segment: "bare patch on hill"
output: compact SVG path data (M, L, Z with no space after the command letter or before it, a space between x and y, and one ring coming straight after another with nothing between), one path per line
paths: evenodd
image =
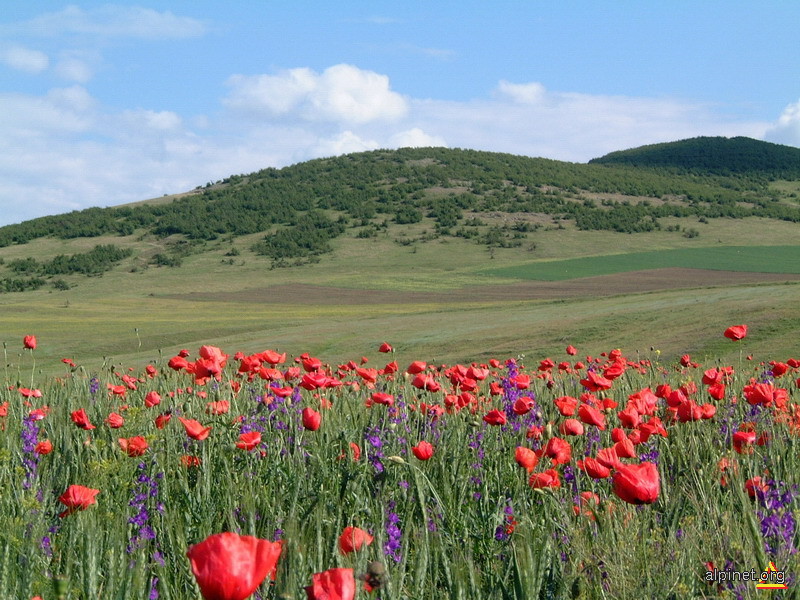
M476 303L505 301L550 300L570 298L586 298L707 287L734 286L791 281L800 281L800 275L706 270L681 268L636 271L554 282L542 281L530 281L499 285L481 285L441 292L354 289L295 283L229 292L197 292L163 297L183 300L251 303L321 305L356 305L430 303Z

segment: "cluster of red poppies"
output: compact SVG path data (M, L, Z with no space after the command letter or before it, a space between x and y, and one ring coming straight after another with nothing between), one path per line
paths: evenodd
M606 430L615 413L619 426L611 428L611 444L573 462L575 466L593 480L611 479L611 490L621 501L635 505L657 503L661 485L657 463L646 460L636 461L637 447L655 436L668 437L671 426L713 418L734 374L733 367L715 367L704 372L701 378L710 402L699 400L698 386L690 380L675 389L665 384L632 392L623 407L607 393L629 368L645 374L652 366L648 360L631 361L618 350L573 363L542 359L534 375L549 389L555 388L556 373L577 374L584 393L553 397L554 409L564 420L530 426L525 434L535 448L516 446L514 459L526 472L531 489L560 488L564 465L573 464L572 445L567 439L585 435L587 429ZM462 411L477 415L489 426L504 427L510 419L537 410L537 402L531 396L518 396L509 409L495 408L495 398L505 393L497 379L482 386L503 364L494 359L485 365L434 366L414 360L402 374L395 360L378 369L366 367L366 358L331 368L306 353L299 356L291 367L279 369L287 360L286 354L270 350L250 355L236 353L237 375L227 382L234 395L244 382L262 381L271 395L286 398L302 389L316 393L322 409L331 407L318 393L346 386L353 390L369 389L365 404L395 410L395 397L386 391L374 390L381 376L388 381L403 375L420 396L408 401L410 409L434 416ZM209 600L245 600L269 577L274 581L283 543L220 532L189 548L187 555L203 597ZM230 356L215 346L202 346L197 359L189 362L189 351L182 351L168 361L169 368L192 375L196 387L221 380ZM772 408L789 426L800 431L800 411L788 406L786 389L754 379L744 386L741 394L748 404ZM308 598L353 600L356 588L354 569L336 568L312 575L312 584L306 588ZM93 505L100 490L73 484L58 499L67 508L58 516L65 517ZM757 432L753 423L740 423L732 437L732 450L739 455L753 452L753 446L769 443L768 432ZM371 544L372 535L356 527L346 527L339 540L339 552L347 555ZM150 447L143 436L118 438L120 450L132 458L145 455ZM178 418L189 438L199 441L209 438L212 427L182 416ZM143 380L121 373L119 385L108 385L108 395L122 399ZM261 431L241 432L235 447L249 453L262 445ZM309 406L302 408L301 421L306 431L318 431L322 425L322 413ZM427 440L420 440L410 450L419 462L432 459L437 449ZM800 361L790 359L785 363L773 361L769 367L774 378L800 369ZM582 491L574 513L592 515L585 505L599 505L597 493ZM532 385L532 375L516 373L505 384L522 393ZM88 432L96 428L83 408L70 413L75 426ZM225 415L231 407L226 399L206 403L206 414ZM124 405L104 419L109 428L116 429L124 425ZM748 334L746 325L728 327L723 336L739 342ZM727 456L719 462L722 486L726 485L725 473L736 468L735 458ZM161 394L150 390L143 398L146 409L160 406ZM744 483L751 497L765 485L758 476ZM35 451L42 456L54 451L49 439L38 442ZM378 580L369 573L361 576L366 590L374 589ZM154 419L155 426L161 430L172 416L164 412ZM38 346L35 336L25 336L22 346L32 351ZM26 400L42 396L37 390L18 388ZM200 466L199 457L182 456L185 466ZM30 411L32 418L45 418L49 409L45 407ZM359 460L362 448L350 441L352 459ZM687 354L680 359L681 367L698 368ZM145 377L156 377L158 369L148 364ZM168 393L172 396L194 391L189 387ZM573 357L578 350L568 345L566 353ZM379 352L395 351L384 342ZM201 389L195 395L206 398Z

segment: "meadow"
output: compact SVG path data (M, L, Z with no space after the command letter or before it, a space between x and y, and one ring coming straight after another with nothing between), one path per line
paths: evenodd
M338 364L298 350L295 357L269 349L244 353L208 345L154 360L143 367L88 371L78 358L58 364L58 378L38 379L43 342L19 338L19 368L5 372L0 399L0 597L56 599L200 598L245 599L334 598L430 599L639 598L796 598L800 456L798 452L800 361L792 356L755 354L749 340L759 333L752 327L716 331L719 343L734 349L735 361L662 360L657 351L632 357L615 348L590 357L571 344L546 357L501 356L463 365L400 361L388 344L366 346L350 360ZM752 581L720 581L719 572L763 571L771 562L786 589L764 592ZM264 551L233 549L224 532L261 539ZM232 590L232 581L246 580L253 590ZM239 575L226 575L234 562Z
M725 322L747 321L756 326L750 342L762 354L792 352L800 326L795 308L800 300L796 260L787 248L796 241L796 224L755 218L714 222L714 233L690 239L666 231L637 234L579 231L570 223L529 234L537 249L497 248L490 251L464 239L442 238L405 245L397 243L394 230L371 240L346 235L335 241L335 251L303 267L271 269L268 261L247 250L258 235L207 243L200 252L185 257L180 267L146 267L147 253L163 252L171 241L133 236L65 240L45 239L0 249L6 263L29 255L43 261L58 254L85 252L98 242L133 249L136 255L100 277L66 276L71 289L0 294L0 328L10 370L18 366L19 353L12 341L33 330L45 341L38 366L42 375L56 375L58 360L76 356L94 372L113 364L140 368L155 357L207 343L255 352L264 347L298 348L343 362L385 337L392 337L399 360L470 361L505 355L555 353L570 340L596 355L609 347L608 331L615 331L614 344L634 355L654 348L673 358L686 352L730 361L736 357L712 335ZM717 239L736 240L738 245L760 247L766 236L777 246L761 248L759 259L739 268L730 259L738 257L737 246L720 245ZM654 269L674 262L652 264L650 251L666 257L688 255L692 269ZM402 230L406 237L417 240L433 227L425 221ZM557 273L565 263L576 269L569 280ZM233 246L240 253L233 260L225 256ZM730 262L720 265L718 257L726 252ZM688 227L687 219L666 223Z

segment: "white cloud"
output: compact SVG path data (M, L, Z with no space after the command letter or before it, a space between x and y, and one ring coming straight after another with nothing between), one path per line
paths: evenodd
M31 96L20 94L0 94L0 139L4 139L7 144L14 144L15 148L24 152L29 146L29 140L46 139L85 132L90 128L91 118L87 112L91 107L92 102L87 92L79 86L68 88L55 88L42 97ZM12 154L5 156L5 160L16 161L18 154L13 149Z
M331 138L320 140L312 150L312 154L319 157L330 156L373 150L380 147L379 142L372 140L364 140L351 131L347 130Z
M540 83L536 82L524 84L514 84L504 80L501 80L496 91L499 97L506 97L515 102L526 104L533 104L538 103L544 99L546 91L544 86Z
M232 110L264 118L288 116L308 121L328 121L359 124L383 120L398 120L407 114L408 104L404 97L390 89L388 77L371 71L363 70L351 65L340 64L330 67L320 74L306 68L301 68L284 71L277 75L233 76L227 81L232 90L223 103Z
M58 76L69 81L84 84L91 80L93 73L92 67L85 61L76 57L67 56L58 61L55 67L55 70Z
M235 75L229 78L228 84L234 91L223 101L227 107L239 111L256 115L261 114L280 116L288 113L305 100L317 87L318 75L308 68L297 68L282 72L280 75L257 75L253 76Z
M796 146L800 146L800 99L798 102L788 105L784 110L775 124L769 128L765 135L765 139L777 143Z
M146 8L134 6L107 5L87 10L74 5L70 5L60 11L44 14L26 22L14 25L10 28L17 32L43 36L52 36L64 34L92 35L106 37L129 37L149 39L168 39L194 37L202 35L208 30L204 23L193 18L177 16L168 11L160 12Z
M130 110L122 112L122 117L133 130L139 131L143 128L156 131L174 131L180 128L182 124L182 118L177 114L170 111L156 111L140 109L134 111Z
M429 135L417 127L397 133L391 136L390 141L390 146L398 148L409 147L446 147L447 144L443 137Z
M10 67L17 70L29 73L36 74L41 72L48 68L49 64L49 57L43 52L15 45L2 50L0 50L0 61Z

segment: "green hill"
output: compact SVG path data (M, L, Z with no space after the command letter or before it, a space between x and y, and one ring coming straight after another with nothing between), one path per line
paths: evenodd
M41 218L0 228L0 340L14 349L17 337L34 332L41 338L37 365L59 366L61 357L82 356L109 367L119 361L153 361L155 356L202 342L258 350L268 347L317 352L331 359L349 359L367 343L392 341L400 360L424 357L455 361L502 354L562 352L567 341L595 354L615 346L720 354L719 327L746 321L753 327L748 351L794 349L800 328L795 308L800 300L797 269L800 178L777 180L764 173L717 173L625 165L579 164L468 150L433 148L358 153L231 177L181 195L112 208L97 208ZM15 368L15 357L9 353L7 368Z
M618 165L626 165L638 167L671 167L686 172L706 172L725 175L732 174L764 174L774 177L793 179L800 177L800 148L770 143L745 137L698 137L690 139L667 143L649 145L627 150L612 152L602 157L590 160L590 164Z

